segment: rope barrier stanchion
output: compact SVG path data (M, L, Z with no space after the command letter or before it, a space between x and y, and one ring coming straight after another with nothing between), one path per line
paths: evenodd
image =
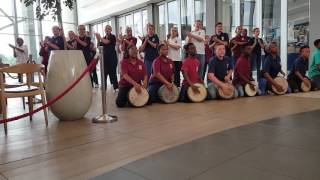
M103 50L103 46L100 46L99 49L100 65L101 83L101 88L102 106L102 115L96 117L92 119L92 122L95 123L112 123L117 121L118 119L118 117L114 115L111 115L107 113L107 96L106 92L107 90L107 86L105 74L104 63Z

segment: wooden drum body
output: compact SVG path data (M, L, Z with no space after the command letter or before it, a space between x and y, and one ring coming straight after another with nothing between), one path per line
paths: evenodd
M188 87L187 94L189 98L192 102L201 102L205 100L207 96L207 91L204 85L199 83L196 83L195 86L199 88L198 89L200 93L195 93L190 86L189 89Z
M223 91L222 88L218 88L217 95L219 98L224 99L230 99L234 98L235 89L233 85L229 83L224 83L228 86L227 90Z
M171 91L164 85L163 85L159 88L158 93L159 99L163 102L168 104L177 102L179 98L179 88L178 90L177 86L173 85L173 90Z
M279 76L274 79L278 84L282 86L283 90L284 91L279 91L273 86L272 85L272 90L275 94L280 95L281 95L285 94L288 90L288 84L287 80L283 77L279 77Z
M254 84L254 89L251 88L250 84L246 84L244 87L244 91L246 96L251 97L255 96L256 95L258 91L258 87L256 82L255 81L251 81L252 84Z
M133 88L131 88L128 94L128 99L130 103L131 104L135 107L142 107L146 105L149 99L149 95L147 90L143 88L142 87L141 93L139 93L135 90L134 86Z

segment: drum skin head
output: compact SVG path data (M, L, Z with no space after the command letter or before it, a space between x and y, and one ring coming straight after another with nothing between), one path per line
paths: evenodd
M304 92L309 92L311 89L311 85L309 86L307 86L303 81L301 84L301 90Z
M256 95L258 91L258 87L255 81L251 81L251 83L255 85L254 88L254 90L251 89L249 84L246 84L244 87L244 91L245 93L248 97L252 97Z
M283 77L276 77L274 80L283 87L284 91L280 92L281 91L277 91L277 89L273 86L272 85L272 90L275 94L280 95L282 95L286 93L288 89L288 84L287 80Z
M204 85L199 83L196 83L195 86L197 86L199 91L201 92L199 93L194 93L194 92L191 87L188 88L187 93L187 94L189 98L192 102L200 102L204 101L207 96L207 91Z
M225 92L221 90L223 89L219 88L218 89L217 94L218 92L218 97L222 98L223 99L232 99L234 96L234 90L235 90L233 85L229 83L227 83L228 87L228 91Z
M149 99L149 95L147 90L143 88L142 87L142 91L139 95L136 91L134 87L132 88L131 88L128 94L128 98L130 103L135 107L142 107L146 105Z
M177 102L179 98L179 88L178 90L177 86L173 85L173 90L171 91L164 85L163 85L159 88L158 93L159 99L163 102L168 104Z

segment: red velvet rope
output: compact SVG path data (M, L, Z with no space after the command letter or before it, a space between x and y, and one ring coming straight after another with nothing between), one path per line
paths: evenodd
M8 122L17 120L22 118L27 117L44 109L50 106L60 99L64 96L78 84L88 72L92 71L98 62L98 61L99 60L95 59L90 62L90 63L87 67L77 79L67 88L58 95L50 100L47 104L40 107L30 112L17 116L11 118L3 119L0 120L0 124Z

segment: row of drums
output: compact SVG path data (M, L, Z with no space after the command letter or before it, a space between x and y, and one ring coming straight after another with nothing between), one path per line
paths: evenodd
M232 99L238 96L234 86L230 83L226 83L227 88L224 89L213 87L213 84L209 84L207 89L202 83L195 83L196 90L190 87L187 90L187 95L191 102L203 102L206 98L214 96L218 98L227 100ZM146 105L148 101L149 97L148 91L146 89L142 89L141 93L136 92L135 88L131 88L128 94L128 99L131 104L135 107L142 107ZM159 99L164 103L170 104L178 101L179 97L179 90L175 85L171 91L164 85L159 88L158 93ZM287 80L283 77L276 77L274 80L283 87L280 92L276 87L272 86L272 90L274 94L281 95L285 94L288 90L288 84ZM251 84L246 84L243 88L246 97L251 97L256 96L258 92L258 86L255 81L252 81ZM301 83L301 89L305 92L310 91L312 86Z

